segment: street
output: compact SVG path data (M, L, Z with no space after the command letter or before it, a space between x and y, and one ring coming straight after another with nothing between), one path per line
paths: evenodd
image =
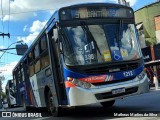
M81 120L88 119L93 119L98 120L96 119L102 120L100 119L106 120L110 119L115 120L113 119L124 120L129 118L133 120L139 119L143 120L147 120L152 119L157 120L160 118L155 116L160 116L160 103L159 105L160 97L160 90L155 91L153 88L152 88L149 93L144 94L140 95L133 96L126 98L117 100L113 107L107 108L105 109L99 104L88 105L88 106L77 107L74 109L68 111L61 117L54 117L50 116L46 113L44 113L42 114L46 116L45 117L39 118L23 118L24 119L23 120L27 119L40 120L48 120L52 119L57 120L72 120L77 119ZM8 109L4 111L16 111L20 112L24 110L23 109L22 107L15 107L17 108ZM1 118L1 120L13 120L22 119L22 118L17 118L13 117L11 118L5 117L7 118ZM148 113L150 117L146 117L138 118L142 116L141 112ZM130 114L134 113L138 116L136 117L124 117L127 116L128 114L132 115ZM37 112L36 108L35 110L29 111L27 112ZM119 115L119 116L116 117L116 114ZM109 114L112 113L112 116ZM118 117L120 116L121 114L121 117Z

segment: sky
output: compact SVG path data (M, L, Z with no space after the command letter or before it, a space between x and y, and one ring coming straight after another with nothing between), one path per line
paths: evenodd
M1 0L0 3L1 4L0 9L0 32L5 33L10 33L10 39L6 36L2 37L1 35L0 38L0 49L4 49L9 47L14 48L15 46L17 41L23 40L24 42L21 44L26 44L30 46L43 27L49 19L55 10L61 7L73 4L81 3L77 1L78 0L27 0ZM5 80L1 81L3 82L2 86L4 90L7 80L12 79L12 71L15 66L21 58L22 56L15 55L7 53L0 52L0 76L4 76ZM131 3L130 4L133 9L136 10L147 5L156 1L157 0L126 0ZM83 3L88 2L106 2L117 3L117 0L80 0L82 4ZM6 52L10 52L16 54L16 50L9 50ZM1 58L2 53L3 55Z

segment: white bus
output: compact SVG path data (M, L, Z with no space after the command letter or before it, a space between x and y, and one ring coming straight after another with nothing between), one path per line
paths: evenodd
M10 107L14 107L12 106L16 105L16 100L15 96L14 87L13 80L8 80L8 81L5 88L6 94L8 105Z

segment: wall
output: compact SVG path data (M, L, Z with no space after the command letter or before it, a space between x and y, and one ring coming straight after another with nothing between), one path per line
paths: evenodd
M148 41L149 45L153 45L157 43L156 39L155 26L154 17L158 15L160 15L160 2L155 2L157 3L151 4L140 9L136 11L135 12L135 18L136 24L141 23L142 21L143 25L144 33L146 41Z

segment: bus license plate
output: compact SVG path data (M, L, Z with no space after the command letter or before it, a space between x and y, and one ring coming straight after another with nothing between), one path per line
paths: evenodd
M112 90L112 94L116 94L123 93L125 92L125 88L120 88L118 89Z

